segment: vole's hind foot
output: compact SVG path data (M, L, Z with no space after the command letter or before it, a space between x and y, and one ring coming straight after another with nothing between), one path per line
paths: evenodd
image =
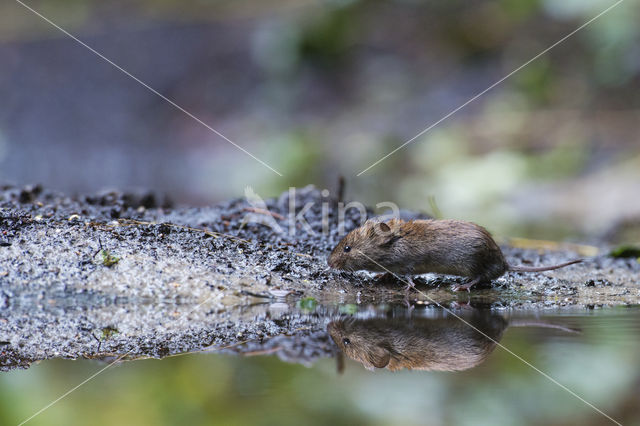
M412 313L415 308L414 304L410 301L407 294L406 296L405 294L404 302L407 307L408 315L410 318Z
M450 305L451 309L460 310L466 309L467 310L472 310L474 309L470 302L466 302L452 301Z
M472 287L480 282L481 281L480 277L475 279L465 284L457 285L457 284L452 287L453 292L454 291L462 291L467 290L465 291L470 292L471 287Z
M410 290L413 289L417 291L415 287L415 284L410 276L406 276L406 281L407 285L405 289L405 294L404 301L407 306L409 315L410 317L414 308L413 304L410 303L409 296Z
M406 279L407 286L405 290L405 298L407 298L410 291L412 289L416 290L415 285L411 277L409 275Z
M397 279L395 275L389 272L385 272L387 273L381 273L374 277L374 281L376 284L380 284L393 283L397 282Z
M469 284L455 285L452 288L452 290L456 292L461 291L465 291L470 292L470 289L474 283L467 283Z

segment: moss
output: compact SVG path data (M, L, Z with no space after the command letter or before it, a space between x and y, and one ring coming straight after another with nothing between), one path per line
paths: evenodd
M628 245L621 245L611 250L609 256L616 258L640 258L640 246Z
M302 310L303 311L312 311L316 308L318 304L317 300L313 297L306 297L300 300L299 300L297 304L298 308Z
M357 314L358 310L358 306L355 304L342 304L344 305L340 305L339 309L340 313L351 315Z
M114 335L120 333L118 332L120 331L115 328L107 326L109 327L106 327L102 328L102 331L101 340L105 341L108 340L114 336Z
M100 251L102 258L102 264L108 267L110 267L118 263L120 259L120 258L112 254L110 251L104 249Z

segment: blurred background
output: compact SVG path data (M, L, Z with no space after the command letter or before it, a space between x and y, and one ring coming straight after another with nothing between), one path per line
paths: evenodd
M83 47L14 0L0 4L0 182L17 184L38 183L73 194L109 189L158 191L181 204L202 205L241 195L248 184L264 197L274 196L292 186L314 185L335 190L339 174L346 177L348 197L370 204L391 200L404 208L430 212L432 196L444 216L478 221L500 234L558 238L600 235L614 224L640 215L640 3L627 0L392 156L359 176L361 171L610 6L614 0L381 1L369 0L235 0L141 0L100 2L92 0L32 0L27 4L282 173L282 178Z

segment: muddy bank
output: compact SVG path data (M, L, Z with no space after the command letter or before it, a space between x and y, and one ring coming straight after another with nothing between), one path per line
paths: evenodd
M292 201L289 193L265 201L261 209L241 198L208 208L175 208L151 194L123 194L111 192L73 198L37 187L4 187L0 192L0 348L3 368L12 368L50 357L161 357L211 346L224 347L248 340L255 342L268 341L275 336L317 335L317 354L329 352L323 330L329 317L373 304L404 302L404 285L394 280L379 283L366 273L341 273L327 270L325 258L339 239L337 202L310 186L296 191L293 201L295 214L302 212L304 220L288 221ZM533 274L507 274L490 287L477 289L470 294L452 292L449 287L459 279L428 276L415 279L420 293L411 294L410 303L431 303L472 302L510 310L570 307L591 308L603 305L637 304L640 299L640 265L635 258L617 259L599 253L583 264L560 270ZM577 257L581 247L559 245L553 249L503 247L509 261L514 264L538 265L559 263ZM344 223L347 231L360 223L360 211L347 210ZM331 226L323 233L322 214L329 216ZM609 253L603 243L600 253Z

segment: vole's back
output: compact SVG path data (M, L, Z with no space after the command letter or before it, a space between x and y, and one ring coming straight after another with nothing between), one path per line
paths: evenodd
M457 318L427 319L415 318L410 321L403 319L384 319L378 318L363 320L341 320L330 323L328 330L333 340L348 357L360 362L368 368L376 367L381 368L385 367L393 371L405 368L412 369L442 371L459 371L471 368L482 362L492 351L507 325L506 321L501 316L485 315L474 315L467 318L468 323L464 323ZM350 344L344 345L345 338Z
M437 273L476 277L488 280L501 276L507 271L508 266L500 249L491 236L484 228L472 223L454 220L417 220L408 222L402 224L401 229L403 236L394 247L393 255L398 262L406 262L412 266L413 273L417 274L433 272Z

